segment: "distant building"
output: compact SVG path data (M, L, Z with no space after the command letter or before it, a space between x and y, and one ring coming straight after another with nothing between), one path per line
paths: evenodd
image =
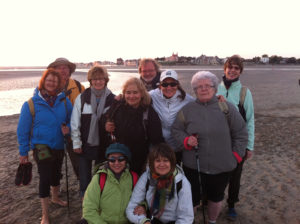
M129 60L125 60L124 64L126 65L124 66L138 66L139 62L139 60L135 59L131 59Z
M117 58L117 65L124 65L124 62L122 58Z
M174 62L178 62L178 53L174 54L173 52L172 56L168 57L165 58L165 61Z
M216 56L214 57L206 56L202 54L200 57L196 58L195 63L201 65L218 65L222 63L222 60L220 59Z
M269 62L269 57L262 57L260 60L261 63L268 64Z

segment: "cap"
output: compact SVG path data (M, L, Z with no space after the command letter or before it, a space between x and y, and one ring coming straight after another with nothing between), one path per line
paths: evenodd
M177 71L171 70L167 70L163 72L162 72L160 77L160 81L161 83L164 79L168 78L171 78L177 81L178 81L178 76L176 72Z
M108 158L109 154L116 153L120 153L127 157L129 161L131 158L131 153L128 147L123 144L118 143L114 143L110 145L109 146L106 150L105 157Z

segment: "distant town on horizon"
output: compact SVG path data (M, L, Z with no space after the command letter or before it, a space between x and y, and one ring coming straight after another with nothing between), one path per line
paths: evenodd
M220 58L217 56L207 56L203 54L199 57L183 56L178 56L178 53L174 53L168 57L158 57L154 58L160 65L165 66L172 66L177 65L175 66L186 65L184 66L193 65L206 65L212 66L223 65L226 61L228 57L224 58ZM250 65L254 65L258 64L265 65L269 64L276 65L274 64L283 65L295 65L300 64L300 58L290 57L283 57L275 55L269 57L266 53L260 57L258 56L248 59L243 58L245 64ZM97 61L85 63L83 62L74 62L77 68L89 68L96 65L113 66L119 66L138 67L140 59L127 59L125 60L121 58L117 58L116 62L108 61ZM38 68L45 68L45 66L0 66L1 69L10 68L27 68L31 67Z

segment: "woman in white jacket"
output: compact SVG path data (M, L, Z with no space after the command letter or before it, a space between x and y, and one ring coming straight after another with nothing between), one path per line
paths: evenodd
M179 82L177 73L173 70L167 70L162 73L160 79L160 84L158 88L149 92L151 96L153 104L153 107L159 116L160 120L161 120L163 136L167 144L173 148L176 154L176 157L178 164L181 160L181 150L176 142L171 135L171 127L174 121L179 110L189 102L195 101L195 98L185 93L181 86Z
M176 160L174 151L166 143L161 143L153 147L148 157L149 167L143 174L137 182L126 210L126 215L130 222L137 224L164 223L189 224L193 223L194 218L191 191L191 187L189 182L184 175L180 167L176 165Z

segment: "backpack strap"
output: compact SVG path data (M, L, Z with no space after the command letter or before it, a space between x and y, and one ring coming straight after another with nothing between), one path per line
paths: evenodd
M228 106L226 102L222 102L218 101L218 104L220 109L224 114L226 118L227 122L230 128L230 123L229 110Z
M101 194L103 190L106 182L107 174L105 173L100 173L99 178L100 192Z
M78 88L80 93L82 92L82 87L80 82L74 79L75 82Z
M247 91L248 88L246 86L242 86L241 90L240 91L240 99L239 103L242 107L244 104L244 103Z
M137 173L133 172L135 171L130 171L132 178L132 184L133 182L132 186L132 190L134 188L138 180L138 176Z
M33 102L32 97L26 102L28 103L30 112L33 119L34 119L35 115L34 103Z

